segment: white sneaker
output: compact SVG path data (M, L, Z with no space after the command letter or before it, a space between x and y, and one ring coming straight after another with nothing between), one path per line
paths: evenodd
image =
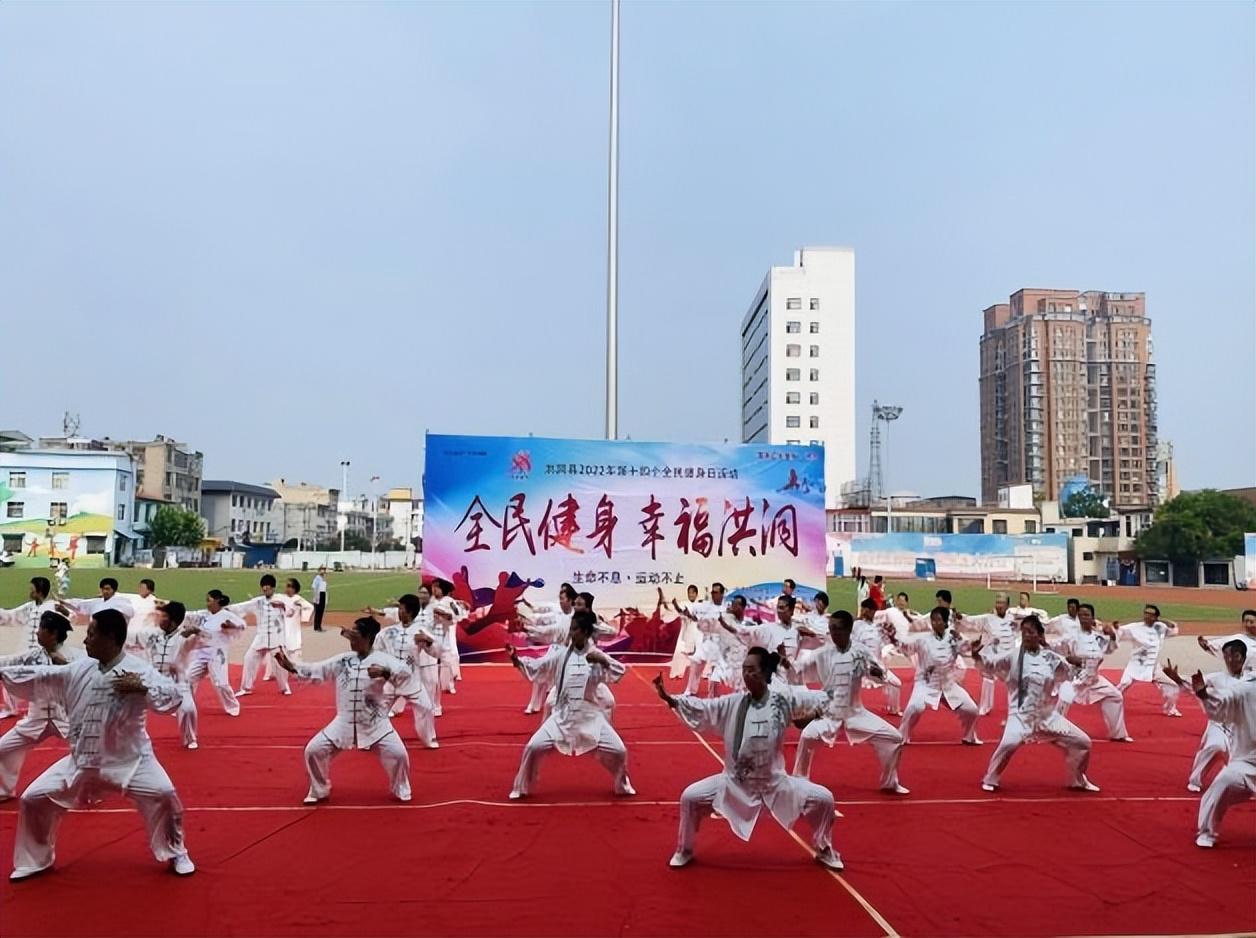
M430 749L439 749L440 745L438 741L433 740L432 742L426 744L426 747Z
M241 688L235 692L234 696L237 698L244 696L247 696L252 694L251 690Z
M199 748L199 745L197 741L192 741L187 743L185 748L189 750L195 750Z
M303 800L303 804L310 805L315 804L321 801L326 800L327 796L320 797L315 795L312 792L307 794Z
M529 715L533 714L537 712L537 710L531 707L525 707L523 712L525 715Z
M963 745L972 746L978 746L983 745L983 741L977 738L970 740L966 739L962 739L961 742Z
M1195 842L1197 847L1206 848L1210 848L1215 847L1216 839L1210 835L1202 833L1200 833L1197 837Z
M1074 785L1070 786L1070 789L1079 791L1094 792L1098 792L1101 790L1098 785L1093 784L1088 778L1080 785Z
M816 862L831 870L840 871L844 869L844 865L839 855L831 847L827 847L816 854L815 858Z
M282 690L282 695L286 696L290 696L294 692L289 688Z
M677 850L669 860L669 866L676 869L683 868L691 862L693 855L691 851L683 850Z
M983 782L981 786L983 791L990 792L995 792L999 786L993 784L985 783Z
M1114 737L1109 740L1115 742L1128 743L1132 743L1135 741L1132 737L1127 735L1123 737Z
M1166 716L1172 717L1179 718L1183 716L1181 712L1180 712L1176 707L1166 711Z
M637 793L630 783L625 782L623 789L615 793L621 796L635 796Z
M18 882L35 876L52 869L50 865L49 867L37 868L26 867L22 868L15 868L11 873L9 878L11 882Z
M185 854L170 860L170 867L171 871L180 876L188 876L193 874L196 869L194 864L186 853Z
M1187 791L1194 793L1199 793L1203 790L1201 786L1190 782L1187 786Z
M898 795L906 795L910 794L910 790L900 784L896 784L896 785L882 789L882 791Z
M509 800L519 800L524 797L522 792L516 789L511 791L509 795Z
M412 799L412 794L408 792L405 794L396 796L397 800L404 803L409 803Z

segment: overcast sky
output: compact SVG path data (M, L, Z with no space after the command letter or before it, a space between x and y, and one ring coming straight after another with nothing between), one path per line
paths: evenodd
M603 418L608 4L0 4L0 310L6 379L0 426L54 434L66 409L81 414L83 433L116 437L174 436L205 452L206 476L339 484L339 460L352 460L351 491L379 474L387 485L418 485L424 432L600 436ZM1248 3L837 4L625 2L622 14L621 432L643 441L739 438L739 322L765 271L804 244L847 244L857 251L859 470L866 468L867 411L874 396L906 408L894 429L887 484L928 494L979 494L977 349L982 309L1024 286L1147 292L1159 366L1161 438L1173 440L1185 488L1256 483L1256 7Z

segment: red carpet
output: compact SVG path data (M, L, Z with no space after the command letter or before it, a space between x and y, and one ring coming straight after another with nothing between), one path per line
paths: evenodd
M1136 685L1128 699L1132 746L1097 741L1089 775L1104 791L1089 796L1064 791L1062 759L1051 747L1027 746L1015 757L998 795L983 794L978 783L999 733L999 715L982 718L983 748L960 747L956 722L947 710L925 713L900 770L913 795L898 799L876 792L876 762L870 748L841 745L818 753L813 778L835 789L842 810L834 835L849 869L839 880L815 865L803 847L765 816L748 846L715 819L704 823L694 864L681 872L665 866L674 846L677 797L686 783L719 770L714 756L651 695L652 666L636 668L617 687L616 725L628 744L636 799L612 797L608 777L594 758L549 758L535 798L518 804L506 800L522 744L538 721L521 713L528 687L507 667L471 667L438 722L441 750L411 749L414 803L392 803L378 762L370 754L346 753L334 765L332 802L312 810L300 805L307 786L300 751L331 714L329 691L305 687L282 699L270 684L243 701L244 715L228 719L202 687L201 749L190 753L178 746L174 718L150 717L158 751L187 807L187 841L199 873L180 881L152 860L138 815L123 800L68 817L61 830L56 873L0 888L0 933L5 936L392 935L726 936L1208 934L1256 931L1256 810L1245 804L1226 817L1221 845L1209 852L1192 845L1198 800L1184 786L1203 721L1199 708L1184 698L1184 720L1162 718L1155 688ZM27 761L24 783L65 751L60 740L43 744ZM0 805L4 876L10 868L16 806ZM1077 707L1071 714L1086 731L1102 736L1099 713ZM408 714L396 725L413 745ZM872 691L865 702L879 708L882 694Z

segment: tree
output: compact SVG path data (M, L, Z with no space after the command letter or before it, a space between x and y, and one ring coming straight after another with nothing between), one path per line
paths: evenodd
M1175 563L1195 563L1212 558L1228 558L1243 553L1243 533L1256 531L1256 507L1240 498L1210 489L1193 492L1185 492L1157 508L1153 523L1140 534L1135 545L1136 552L1142 559L1165 559Z
M177 547L192 548L198 547L204 537L204 522L196 513L171 506L162 506L154 513L149 522L148 534L155 548Z
M1072 492L1062 506L1061 516L1068 518L1108 518L1110 513L1106 500L1099 491L1091 487Z
M370 551L370 537L357 530L346 530L344 540L344 551ZM316 545L316 550L322 552L334 552L340 550L340 534L335 534L328 538L319 541Z

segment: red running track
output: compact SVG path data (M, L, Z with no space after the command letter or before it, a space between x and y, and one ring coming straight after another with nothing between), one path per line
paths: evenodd
M605 772L593 758L549 758L536 797L522 804L506 800L522 744L538 721L521 713L528 687L508 667L471 667L439 721L440 751L418 748L408 716L397 724L411 746L414 803L393 803L373 755L349 752L336 761L331 803L306 808L302 747L330 716L330 691L305 687L282 699L270 684L248 699L238 720L225 717L202 687L201 749L191 753L178 746L174 718L150 717L157 748L185 803L187 840L199 873L178 880L151 859L138 816L121 798L94 812L72 813L62 827L55 873L0 888L0 934L7 936L383 935L734 936L1221 934L1256 931L1256 811L1249 803L1229 813L1218 848L1207 852L1192 845L1198 797L1185 791L1185 780L1204 720L1197 706L1184 698L1185 719L1164 718L1155 688L1136 684L1128 697L1133 745L1096 742L1090 775L1104 791L1090 795L1064 791L1062 758L1050 747L1026 746L1014 760L997 795L983 793L978 784L999 733L999 713L982 718L983 748L960 747L955 721L948 711L926 712L901 764L909 798L881 795L872 750L843 744L818 754L813 778L835 789L842 813L834 834L848 869L840 878L816 866L803 846L764 815L750 844L742 844L717 820L704 823L694 864L682 871L669 870L679 793L687 783L718 770L719 741L706 748L651 695L652 667L635 667L617 688L616 724L628 744L635 799L614 798ZM23 783L63 753L60 740L45 743L27 760ZM16 807L0 806L4 874L9 873ZM1086 731L1102 736L1098 713L1076 707L1071 714ZM879 708L879 690L865 698Z

